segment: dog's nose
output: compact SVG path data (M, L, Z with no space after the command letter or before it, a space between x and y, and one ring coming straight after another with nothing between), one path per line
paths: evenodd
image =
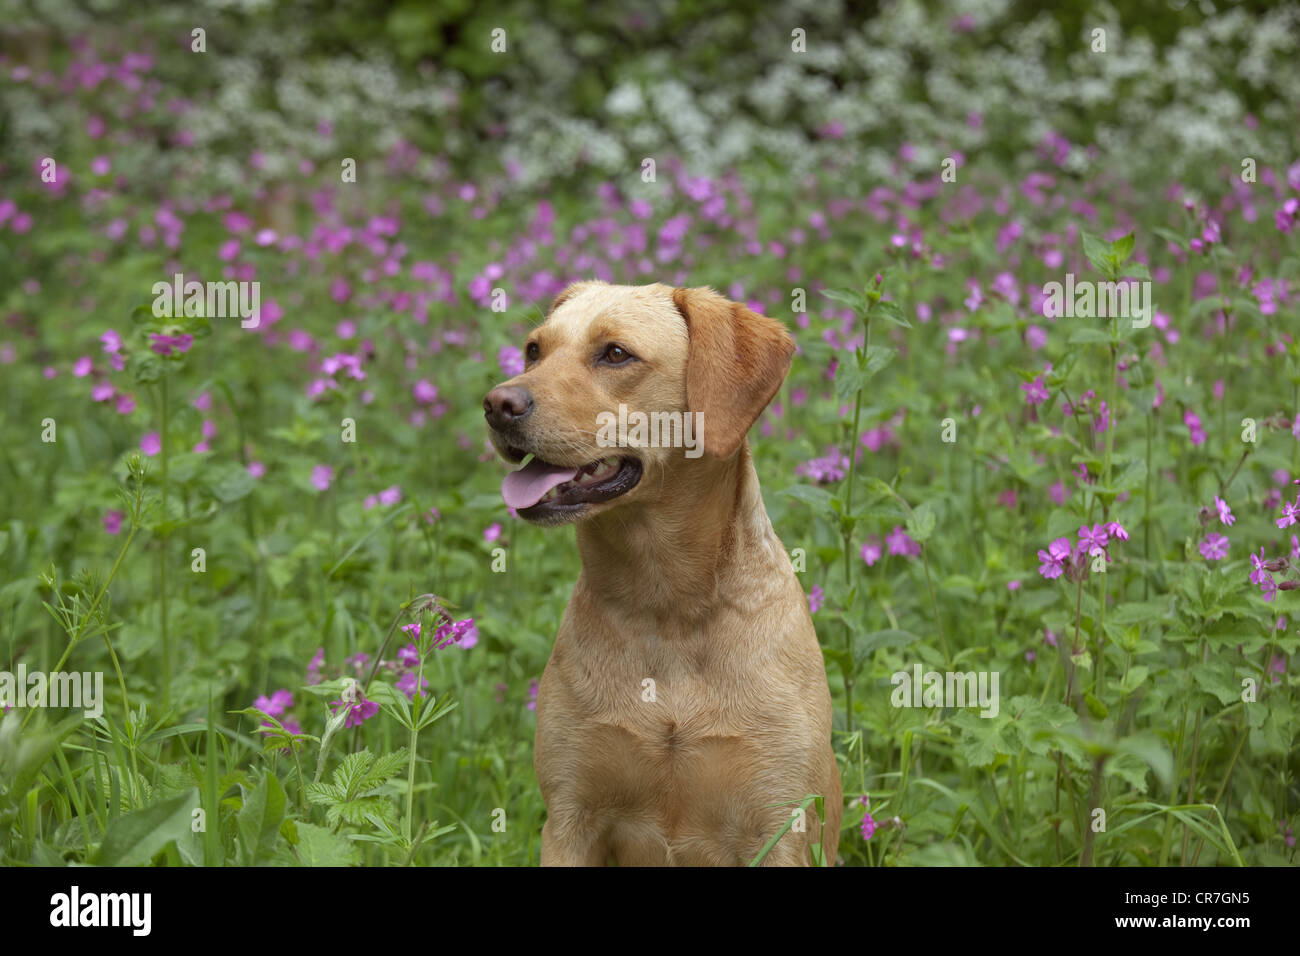
M491 427L497 430L503 430L509 426L527 417L533 410L534 402L530 392L520 386L498 386L489 392L483 402L486 418Z

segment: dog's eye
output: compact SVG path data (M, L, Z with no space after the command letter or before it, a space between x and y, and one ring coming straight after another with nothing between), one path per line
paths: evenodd
M606 349L602 357L603 361L610 364L622 364L633 358L632 354L617 344L611 344Z
M539 358L540 352L539 345L535 342L529 342L526 347L526 359L529 361L535 361Z

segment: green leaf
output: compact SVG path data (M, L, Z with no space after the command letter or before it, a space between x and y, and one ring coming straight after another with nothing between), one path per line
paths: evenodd
M797 485L782 490L778 493L807 503L817 513L825 516L832 517L839 513L842 508L842 503L823 488L807 485Z
M1169 787L1173 773L1173 758L1166 743L1158 737L1150 734L1142 734L1120 740L1114 748L1117 753L1136 756L1149 766L1164 787Z
M93 862L99 866L134 866L146 864L171 842L182 838L191 831L192 811L200 806L197 790L192 789L178 796L117 818L110 823Z
M958 752L967 763L974 767L983 767L991 764L997 754L1012 755L1017 751L1019 745L1011 740L1007 732L1012 719L1004 711L994 718L985 718L970 710L961 710L952 719L952 723L962 731L958 741Z
M298 839L295 849L303 866L322 867L351 866L360 863L360 851L354 842L323 827L303 822L297 822Z
M936 516L932 505L927 502L918 506L909 517L906 524L907 530L910 536L919 542L923 542L933 535L936 524Z
M1070 335L1067 344L1110 344L1111 339L1109 333L1096 328L1086 327L1077 330Z
M843 363L836 369L834 379L836 398L843 403L853 399L864 386L871 376L866 370L862 369L851 363Z
M826 298L845 306L853 310L860 315L865 314L869 307L869 302L863 293L850 289L842 290L822 290L821 294Z
M162 380L166 374L166 367L164 362L159 356L152 352L144 350L138 350L132 353L127 363L127 370L139 384L151 384Z
M886 629L853 636L853 656L859 664L878 648L885 647L898 647L907 646L920 640L920 636L909 631L896 629Z
M435 702L426 700L423 711L419 716L417 723L417 729L422 730L443 717L459 706L458 702L453 700L449 693L440 700Z
M1123 694L1128 695L1145 683L1149 674L1149 667L1141 665L1135 665L1130 668L1128 672L1124 677L1120 685L1120 689Z
M1131 256L1135 246L1135 239L1134 235L1132 232L1116 240L1111 244L1110 251L1117 264L1124 264Z
M268 770L260 784L250 793L246 787L240 786L243 793L243 804L238 815L238 828L244 850L244 865L252 866L273 855L286 809L286 799L284 791L277 777Z
M1158 236L1178 246L1186 252L1187 246L1187 239L1175 232L1165 227L1154 227L1151 231Z
M1083 524L1081 517L1074 512L1060 508L1053 510L1049 516L1045 538L1049 542L1061 537L1069 537L1073 538L1077 531Z
M1022 744L1033 754L1044 756L1054 748L1068 750L1072 748L1062 747L1059 728L1077 723L1078 717L1071 708L1061 703L1043 704L1031 695L1013 697L1007 706Z
M878 477L867 475L862 475L862 481L872 493L879 495L886 495L897 500L902 501L901 497L898 494L890 485Z
M1196 664L1191 667L1190 671L1197 685L1203 690L1217 698L1221 704L1226 706L1240 699L1241 688L1230 671L1227 664L1221 662L1216 664Z
M1085 257L1098 271L1109 275L1110 265L1108 258L1111 254L1111 246L1096 236L1086 231L1081 231L1083 249Z
M1105 761L1104 772L1107 777L1114 776L1120 777L1138 792L1144 794L1148 792L1147 776L1148 772L1148 767L1141 759L1131 753L1113 754Z
M1121 491L1133 490L1139 487L1145 482L1147 473L1146 463L1144 459L1139 458L1133 460L1118 477L1114 479L1114 487Z
M244 467L234 462L221 462L209 467L201 483L213 497L224 504L230 504L238 501L250 494L256 482Z
M868 348L866 356L866 362L865 371L870 378L890 363L897 354L897 350L885 346L873 345Z
M894 302L881 299L870 312L871 317L880 317L896 325L906 328L911 329L912 325L906 317L899 306Z

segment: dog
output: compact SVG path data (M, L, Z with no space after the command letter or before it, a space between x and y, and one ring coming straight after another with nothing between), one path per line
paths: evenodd
M826 863L834 863L843 808L840 775L831 744L831 704L825 668L805 593L765 511L746 433L782 385L796 344L783 325L705 288L614 285L589 280L567 287L525 342L525 371L491 390L483 402L490 440L504 460L528 465L506 477L501 494L521 518L539 525L575 524L582 567L538 691L534 766L548 812L541 836L541 865L747 865L788 824L763 865L811 865L813 844L821 843ZM613 448L611 418L620 406L684 426L666 431L703 448L666 447L635 433ZM824 797L824 829L813 803L800 807L810 794Z

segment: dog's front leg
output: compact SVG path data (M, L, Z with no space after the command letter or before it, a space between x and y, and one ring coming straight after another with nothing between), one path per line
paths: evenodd
M594 835L588 836L575 827L564 828L563 836L552 818L543 825L540 862L541 866L604 866L608 857L608 845L605 839Z

